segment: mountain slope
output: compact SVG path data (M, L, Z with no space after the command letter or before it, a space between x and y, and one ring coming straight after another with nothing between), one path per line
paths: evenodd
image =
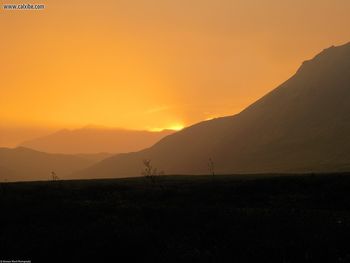
M165 136L173 133L173 131L165 130L160 132L138 131L118 129L113 129L89 126L81 129L71 130L62 130L47 136L28 141L22 143L21 146L41 151L52 153L77 154L84 153L98 153L107 152L112 153L131 152L140 150L150 146Z
M108 158L79 174L85 177L113 177L138 176L142 167L141 163L143 159L152 159L155 165L169 174L196 174L207 173L207 162L209 158L214 159L216 173L294 172L333 171L350 170L350 43L345 45L326 49L310 61L304 62L295 75L287 81L237 115L203 122L166 137L150 148L136 153L122 154Z
M3 181L41 180L49 180L52 170L56 173L59 178L64 179L71 178L70 176L72 173L85 168L95 163L92 159L75 156L59 154L49 154L32 150L26 148L20 147L15 149L5 148L0 148L0 180Z

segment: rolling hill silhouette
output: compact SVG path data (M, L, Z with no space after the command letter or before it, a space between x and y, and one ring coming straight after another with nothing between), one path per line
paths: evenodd
M50 135L21 143L20 146L26 147L40 151L52 153L77 154L84 153L104 153L102 152L112 153L131 152L143 149L152 145L165 136L173 133L173 131L167 130L159 132L142 131L118 129L107 128L95 126L88 126L80 129L72 130L64 129Z
M96 162L94 160L101 160L97 157L92 157L90 156L86 158L79 156L56 154L49 154L21 147L13 149L7 148L0 148L0 181L15 181L38 180L50 180L50 175L53 170L61 179L67 179L72 173L85 168Z
M213 159L216 173L315 172L342 171L350 171L350 43L342 46L328 48L309 61L304 62L294 76L274 90L235 116L225 117L199 123L174 134L166 137L150 148L135 153L121 154L106 159L78 174L79 177L123 177L140 175L143 159L152 159L155 166L169 174L201 174L208 173L207 164L209 158Z

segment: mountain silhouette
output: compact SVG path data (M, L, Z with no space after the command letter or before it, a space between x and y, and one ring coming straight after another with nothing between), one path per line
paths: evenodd
M209 157L213 160L216 173L228 174L233 173L267 173L349 171L350 166L350 43L345 45L326 49L311 60L304 62L294 76L235 116L225 117L199 123L167 137L161 140L150 148L134 153L116 155L100 162L77 175L85 177L123 177L140 175L143 159L151 159L154 165L168 174L209 174L207 166Z
M0 148L0 181L15 181L38 180L50 180L51 172L55 172L60 179L68 179L72 173L85 168L95 163L95 160L101 160L97 157L86 157L58 154L49 154L21 147L13 149L7 148Z
M116 129L94 126L87 126L83 128L72 130L65 129L49 135L21 143L20 146L26 147L40 151L51 153L78 154L83 153L111 153L132 152L140 150L150 146L165 136L173 133L173 131L167 130L159 132L141 131L120 129Z

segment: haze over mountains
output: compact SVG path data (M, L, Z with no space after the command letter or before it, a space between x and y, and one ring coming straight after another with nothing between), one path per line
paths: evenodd
M174 132L170 130L166 130L158 132L117 129L94 126L88 126L80 129L71 130L65 129L49 135L24 142L19 145L21 146L45 152L52 153L76 154L85 153L121 153L138 151L151 146L162 138Z
M110 152L117 152L122 151L127 152L139 150L150 146L163 137L175 131L166 130L161 132L135 131L116 129L112 129L94 126L89 126L84 128L75 130L63 130L50 135L23 143L22 146L15 148L0 148L0 181L50 180L51 172L54 171L60 179L74 179L73 174L94 164L113 155Z
M247 173L318 172L350 171L350 44L328 48L311 60L304 62L293 77L237 115L202 122L175 133L171 131L155 132L106 129L91 127L75 130L63 130L48 136L21 144L41 151L20 147L14 149L0 148L0 180L16 181L21 180L49 180L51 171L55 171L61 179L84 178L100 178L140 176L143 159L151 159L154 166L168 174L208 174L208 161L210 157L214 162L216 174ZM131 152L112 155L103 152ZM62 152L71 154L51 154L55 152ZM146 148L134 153L140 148Z
M155 166L169 174L203 174L208 173L207 164L209 158L213 158L216 173L306 172L350 171L350 43L342 46L328 48L309 61L304 62L295 75L277 88L235 116L225 117L199 123L174 134L166 137L150 148L135 153L121 154L106 159L78 174L79 177L123 177L140 175L143 159L152 159Z
M51 172L54 171L60 179L72 178L70 176L72 173L85 168L100 160L99 156L94 156L92 155L88 157L69 155L57 154L51 154L40 152L22 147L19 147L14 149L4 148L0 148L0 181L16 181L39 180L50 180Z

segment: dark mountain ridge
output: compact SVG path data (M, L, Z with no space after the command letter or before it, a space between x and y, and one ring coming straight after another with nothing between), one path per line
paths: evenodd
M209 158L214 159L216 173L314 172L344 171L350 168L350 43L342 46L328 48L311 60L304 62L294 76L235 116L225 117L199 123L174 134L166 137L151 147L142 151L134 153L117 155L106 159L83 172L78 176L97 177L123 177L140 175L143 159L153 159L154 165L170 174L201 174L208 173L207 162Z

